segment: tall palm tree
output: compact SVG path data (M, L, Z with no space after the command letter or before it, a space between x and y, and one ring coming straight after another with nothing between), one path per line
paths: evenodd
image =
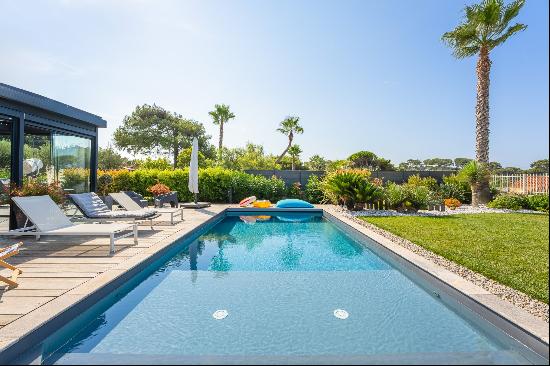
M294 116L290 116L285 118L281 123L280 121L280 127L276 130L287 136L289 140L288 144L286 148L281 155L277 158L276 163L280 163L282 159L288 151L292 145L293 140L294 138L294 134L300 134L304 132L303 128L299 124L299 117Z
M219 143L219 149L218 153L219 155L219 159L221 162L222 154L223 142L224 124L228 122L231 119L235 118L235 114L230 111L229 105L221 104L215 104L214 110L209 112L209 115L213 118L213 123L220 126Z
M465 20L453 30L443 34L442 40L452 48L454 56L459 59L478 55L476 70L477 74L476 127L476 160L480 163L485 164L489 163L489 90L491 61L489 55L491 50L500 45L517 32L525 30L527 26L519 23L509 26L510 21L518 15L526 0L516 0L507 5L501 0L484 0L480 3L465 7ZM479 199L479 203L486 203L490 197L488 180L478 185L479 191L473 192Z
M295 170L295 163L298 158L299 160L299 156L302 152L302 151L299 145L295 144L288 149L288 152L291 157L291 169L294 170Z

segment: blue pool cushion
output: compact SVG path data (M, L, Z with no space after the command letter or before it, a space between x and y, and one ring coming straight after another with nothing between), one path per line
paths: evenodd
M285 199L277 202L276 207L279 208L311 208L315 207L310 203L299 199Z

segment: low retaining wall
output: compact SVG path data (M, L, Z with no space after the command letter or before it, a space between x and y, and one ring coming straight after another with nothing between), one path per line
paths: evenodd
M264 176L268 178L275 176L283 180L287 186L289 186L296 182L300 182L302 186L306 185L308 180L311 175L321 176L325 175L325 171L293 170L245 170L246 173ZM452 171L372 171L372 177L383 179L385 181L389 181L397 183L405 183L411 175L418 175L421 177L433 177L441 184L443 177L456 173Z

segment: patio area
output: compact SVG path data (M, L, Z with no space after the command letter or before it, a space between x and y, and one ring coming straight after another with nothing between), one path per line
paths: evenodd
M12 238L0 237L1 247L22 241L23 245L19 254L8 260L24 272L18 278L19 287L6 291L4 286L0 287L0 349L4 347L91 293L95 290L133 266L191 231L225 209L229 205L214 205L206 209L184 211L184 220L170 226L169 217L162 216L154 220L154 230L150 229L148 222L139 226L139 244L135 245L132 238L125 238L116 242L116 254L109 255L109 237L87 239L68 237L42 237L39 241L31 237ZM10 275L7 270L2 270L0 274Z

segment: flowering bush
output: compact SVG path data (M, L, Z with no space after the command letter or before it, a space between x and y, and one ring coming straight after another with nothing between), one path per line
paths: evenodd
M453 210L461 206L461 202L457 199L453 198L448 198L444 200L444 205L450 209Z
M169 193L171 192L170 188L164 184L160 183L158 183L148 188L148 191L152 193L154 196L158 196Z
M14 185L10 185L7 189L10 196L20 197L29 196L38 196L49 195L52 199L52 200L58 204L64 203L66 199L66 195L61 186L59 182L47 183L39 182L33 179L28 179L30 180L25 181L21 187L18 187Z

